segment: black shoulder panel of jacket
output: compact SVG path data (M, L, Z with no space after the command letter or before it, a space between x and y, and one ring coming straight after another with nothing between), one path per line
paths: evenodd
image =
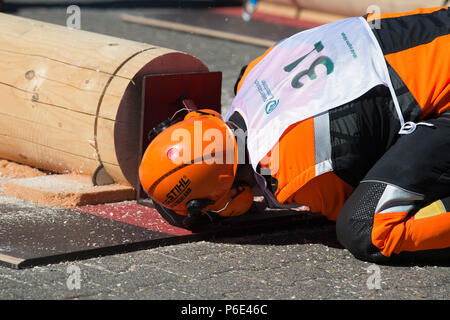
M239 112L235 112L230 116L231 117L227 120L232 122L241 129L245 131L245 132L247 131L247 127L245 122L243 118L240 114Z
M332 150L332 154L333 170L336 175L349 184L356 187L372 166L396 140L398 137L397 133L400 127L393 104L389 89L382 84L373 88L365 94L357 99L329 111L330 121L330 135Z
M243 66L237 79L234 86L234 93L236 96L237 92L237 88L239 83L242 78L243 74L244 74L246 69L247 69L248 65L244 65L246 66Z
M450 31L450 10L446 9L442 9L430 13L409 15L390 18L386 18L381 20L380 28L374 28L372 30L380 45L382 50L385 55L404 50L433 41L436 37L448 34Z

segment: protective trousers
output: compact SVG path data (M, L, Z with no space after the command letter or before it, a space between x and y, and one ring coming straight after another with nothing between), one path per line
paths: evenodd
M337 240L359 259L380 263L401 260L416 261L437 261L450 260L450 113L446 113L435 119L427 121L435 126L418 126L413 133L401 137L372 168L344 204L337 220Z

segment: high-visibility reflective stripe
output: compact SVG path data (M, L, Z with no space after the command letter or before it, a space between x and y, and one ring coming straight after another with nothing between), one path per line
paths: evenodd
M315 172L316 176L323 174L332 170L331 149L330 124L328 111L314 117L314 128L315 150Z
M375 211L378 214L394 212L408 212L414 208L416 204L415 203L416 201L420 201L424 199L424 195L415 192L409 191L395 185L387 184L385 189L377 204ZM361 182L379 182L374 180L365 180Z

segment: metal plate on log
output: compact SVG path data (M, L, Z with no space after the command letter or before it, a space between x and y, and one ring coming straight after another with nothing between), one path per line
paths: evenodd
M140 149L141 153L139 158L140 160L149 144L148 134L150 130L165 120L169 119L178 111L186 106L182 100L192 102L198 107L211 109L221 113L222 72L204 72L199 73L164 74L146 75L143 80L141 120L141 134ZM138 200L148 198L141 186L136 186Z

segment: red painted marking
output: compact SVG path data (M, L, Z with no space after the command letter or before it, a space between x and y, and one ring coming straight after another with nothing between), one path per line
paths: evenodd
M148 229L171 234L178 236L192 235L191 231L173 226L167 223L159 214L156 209L141 205L134 201L124 201L126 202L113 203L98 205L89 205L76 208L80 211L97 216L106 218L142 227Z
M304 29L308 29L316 27L322 25L322 23L315 22L311 21L292 18L275 15L255 11L252 17L253 20L259 20L271 23L297 27ZM212 11L220 14L241 17L243 8L241 7L224 7L222 8L213 8Z

